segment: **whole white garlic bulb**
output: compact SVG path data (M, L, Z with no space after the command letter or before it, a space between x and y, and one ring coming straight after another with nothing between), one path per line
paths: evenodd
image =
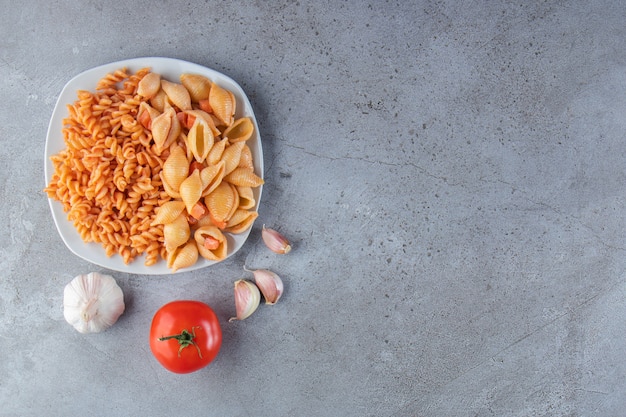
M92 273L78 275L71 282L67 284L64 290L64 316L67 322L73 326L79 333L98 333L112 326L118 319L124 311L125 307L122 291L112 276L91 272Z

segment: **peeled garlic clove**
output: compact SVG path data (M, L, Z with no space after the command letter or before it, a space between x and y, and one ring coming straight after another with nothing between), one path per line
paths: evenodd
M64 289L64 316L67 322L81 333L98 333L112 326L118 319L124 311L125 307L122 291L113 277L95 272L87 274L77 275Z
M281 278L275 273L268 270L262 269L260 270L253 270L254 278L257 286L265 299L265 303L269 305L274 305L282 295L284 287Z
M236 312L236 317L229 318L229 322L237 320L243 320L250 316L258 307L260 303L260 292L258 287L251 281L240 279L235 282L234 289Z
M264 224L262 231L262 238L267 247L274 252L280 254L286 254L290 252L291 248L290 243L285 237L275 230L270 228L266 228Z

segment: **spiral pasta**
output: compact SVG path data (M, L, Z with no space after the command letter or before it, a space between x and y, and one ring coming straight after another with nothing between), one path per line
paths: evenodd
M68 107L68 115L63 121L64 126L62 130L66 148L51 158L55 169L51 180L44 190L50 198L60 201L81 238L86 242L101 243L108 257L118 253L127 265L142 253L146 255L145 265L153 265L158 261L162 253L163 226L151 226L156 206L170 198L162 189L159 173L167 154L157 155L150 146L151 132L136 121L140 103L146 100L136 94L138 82L150 71L146 68L130 75L125 68L106 75L97 84L95 93L82 90L77 92L77 100Z

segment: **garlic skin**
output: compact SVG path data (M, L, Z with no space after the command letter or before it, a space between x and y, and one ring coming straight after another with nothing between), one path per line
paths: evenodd
M281 279L277 274L271 271L263 269L250 271L254 274L255 282L263 296L267 305L274 305L278 301L282 294L284 289L283 281Z
M125 305L122 291L112 276L91 272L92 273L77 275L64 289L64 319L79 332L84 334L101 332L113 325L125 310Z
M236 312L236 316L229 319L229 322L239 320L243 320L250 316L258 307L260 303L260 297L261 297L259 289L253 282L244 279L240 279L234 282L234 289Z
M281 234L275 230L270 228L266 228L263 224L262 234L262 238L267 247L274 252L278 254L288 254L291 250L291 246L289 241Z

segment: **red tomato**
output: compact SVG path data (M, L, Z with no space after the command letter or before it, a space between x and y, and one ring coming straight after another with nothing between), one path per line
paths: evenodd
M152 321L150 332L150 348L156 359L169 371L182 374L196 371L208 365L217 355L221 346L222 338L222 333L217 316L209 306L199 301L180 300L171 302L161 307L155 314Z

